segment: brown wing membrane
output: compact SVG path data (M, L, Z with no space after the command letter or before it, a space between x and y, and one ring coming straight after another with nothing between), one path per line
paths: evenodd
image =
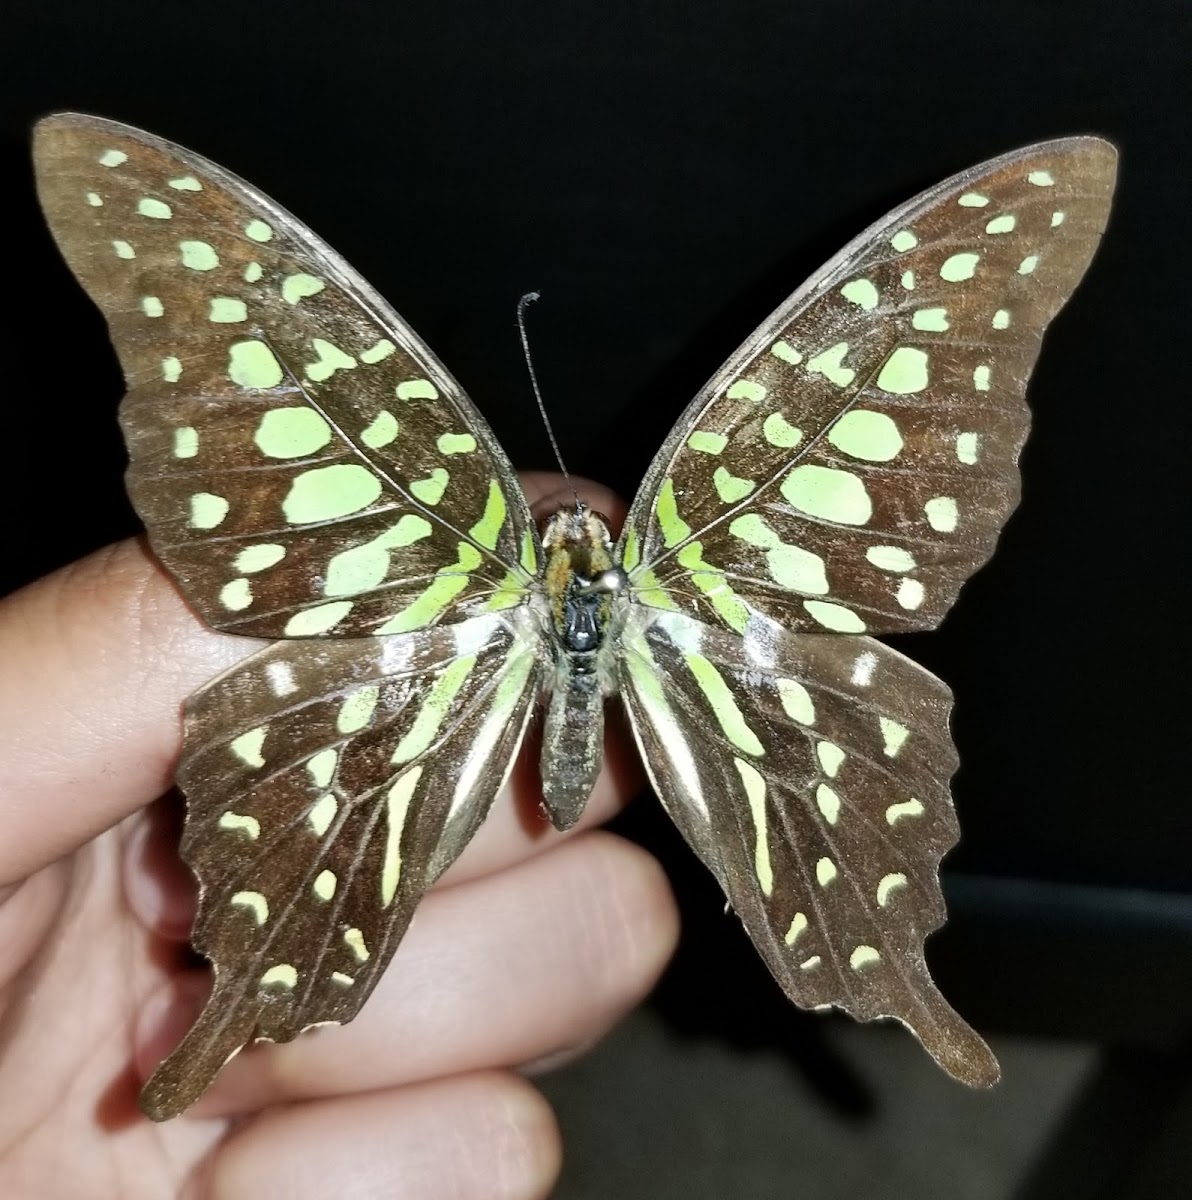
M1031 146L971 169L933 188L866 231L796 293L757 330L693 402L656 459L627 522L622 551L642 602L681 608L743 633L753 611L808 632L883 633L932 628L943 618L964 581L986 560L1019 493L1016 461L1029 424L1024 395L1044 330L1082 278L1107 222L1117 157L1109 143L1085 136Z
M988 1086L998 1079L998 1064L986 1045L937 992L924 964L923 939L946 919L937 865L959 836L947 784L958 762L946 726L952 699L944 683L874 639L786 633L776 627L751 642L678 613L653 612L643 606L630 613L625 634L620 681L646 767L668 812L718 879L772 973L789 997L801 1007L837 1006L861 1020L892 1016L909 1027L944 1069L967 1085Z
M406 631L477 612L503 589L503 599L535 570L535 531L506 457L463 391L405 323L337 254L267 196L196 154L130 127L88 116L61 114L38 123L34 157L42 208L68 264L105 314L129 384L121 416L131 455L129 489L157 553L207 623L225 631L262 637L353 636Z
M216 986L199 1020L145 1086L141 1107L156 1121L176 1115L196 1100L228 1058L253 1038L287 1041L313 1024L352 1020L383 972L425 890L465 847L505 779L524 732L538 682L541 649L534 631L494 615L402 637L277 643L205 687L188 703L185 753L178 777L189 801L182 851L202 886L193 944L213 962Z

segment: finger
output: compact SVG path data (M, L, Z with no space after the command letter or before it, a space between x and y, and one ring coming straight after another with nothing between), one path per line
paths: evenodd
M277 1102L382 1088L456 1073L532 1062L593 1041L650 990L670 955L677 937L677 917L666 879L657 864L642 850L610 834L594 831L506 872L438 892L425 900L394 960L358 1017L347 1026L318 1029L284 1045L255 1047L234 1058L192 1113L205 1116L253 1111ZM139 1042L138 1069L147 1076L176 1029L146 1025Z
M0 692L0 730L4 731L5 787L0 795L0 818L6 833L0 841L0 882L22 878L109 827L168 787L180 739L180 703L187 694L261 644L215 634L202 627L140 542L126 542L104 549L0 601L0 660L6 664Z
M258 641L214 633L197 621L167 576L139 542L126 542L102 551L0 601L0 661L5 664L0 692L0 728L3 732L4 787L0 790L0 886L21 879L112 825L168 788L181 742L180 705L189 693L261 645ZM538 832L524 814L495 822L482 841L501 847L495 861L532 851ZM628 777L607 775L593 797L591 820L609 814L623 796ZM617 509L606 489L576 481L598 501ZM545 477L533 476L527 494L538 499L550 485ZM525 794L529 781L523 776L519 788Z
M549 1194L562 1164L558 1127L547 1101L524 1080L504 1072L451 1078L362 1096L311 1102L262 1116L232 1138L213 1157L201 1192L213 1200L326 1200L326 1196L349 1195L356 1200L387 1200L399 1194L403 1200L536 1200Z
M536 520L540 522L561 508L573 508L576 491L589 507L608 518L613 535L619 534L627 509L623 500L612 490L583 477L573 476L574 492L564 476L553 472L524 472L520 476L526 496Z

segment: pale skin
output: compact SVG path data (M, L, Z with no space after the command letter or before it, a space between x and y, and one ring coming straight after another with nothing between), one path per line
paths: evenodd
M595 828L640 788L633 752L616 742L579 827L559 835L542 819L532 750L519 766L473 843L424 902L404 943L364 1010L352 1024L247 1051L232 1062L197 1106L181 1118L156 1126L137 1111L136 1092L156 1063L177 1041L206 993L208 973L185 956L196 888L176 854L178 799L168 793L181 744L180 706L186 695L260 644L213 633L199 622L140 541L104 550L0 601L0 1194L8 1200L55 1197L77 1200L228 1200L343 1196L414 1200L531 1200L549 1195L561 1162L560 1134L551 1110L526 1075L587 1048L650 989L674 947L678 922L661 869L640 849ZM527 475L522 480L538 517L572 500L556 475ZM611 492L580 480L581 498L619 524L624 509Z

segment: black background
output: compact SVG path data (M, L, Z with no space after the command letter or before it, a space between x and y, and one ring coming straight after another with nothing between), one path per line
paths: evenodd
M0 60L0 160L7 205L4 398L0 591L138 528L122 492L123 451L114 418L122 384L99 317L61 264L37 213L27 159L28 125L44 111L69 107L126 120L178 141L248 177L315 228L393 302L468 389L519 467L550 467L548 445L533 409L512 321L516 296L535 287L545 298L530 314L539 373L568 464L629 494L687 399L770 309L861 227L923 187L979 160L1035 139L1081 131L1105 134L1122 148L1120 192L1106 240L1081 290L1049 334L1030 392L1036 425L1022 462L1025 495L993 562L970 583L942 631L897 642L954 686L962 770L954 785L966 838L947 866L956 922L933 943L933 958L962 1010L987 1026L1167 1047L1187 1040L1190 1017L1189 665L1182 624L1189 607L1189 454L1192 449L1191 5L1173 0L1134 3L736 0L731 3L331 3L81 4L8 4ZM725 985L720 932L682 959L662 996L680 1022L728 1028L769 994L760 970ZM716 925L717 898L651 812L636 821L691 895L692 920Z

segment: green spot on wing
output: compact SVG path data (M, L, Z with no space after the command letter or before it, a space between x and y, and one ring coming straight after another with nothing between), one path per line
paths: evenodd
M305 373L308 379L315 382L323 382L337 370L348 370L357 367L356 359L325 339L312 338L312 346L318 356L317 361L305 365Z
M198 240L182 240L179 245L183 265L189 269L203 272L212 270L219 266L219 258L214 248L206 242Z
M731 504L748 496L756 487L755 481L735 476L723 466L718 466L713 474L713 483L718 495L723 502Z
M408 546L431 535L433 526L421 515L406 513L394 525L368 542L340 551L329 561L324 593L329 596L355 595L378 587L389 576L390 564L389 550Z
M429 400L434 400L438 398L438 391L430 381L425 379L416 379L403 382L397 385L395 390L398 398L404 400L424 399Z
M209 320L214 323L241 323L247 319L247 308L244 301L235 297L218 296L211 299L208 316Z
M785 478L779 490L792 506L815 517L847 525L864 525L872 514L872 504L861 478L849 472L813 464L801 464L793 469Z
M852 409L839 418L832 426L827 434L829 442L845 453L857 459L876 462L889 461L897 456L903 447L903 441L896 423L888 414L862 409Z
M283 371L273 352L265 343L254 340L232 343L229 349L229 361L227 372L231 380L242 387L253 389L268 389L278 386L283 378Z
M866 557L869 562L880 569L894 573L903 573L914 569L917 565L913 555L901 547L885 545L875 545L868 548L866 552Z
M238 578L227 583L220 593L219 599L222 606L230 611L241 611L249 607L253 599L249 579Z
M495 549L507 514L507 507L504 495L497 481L491 480L485 509L481 520L471 528L470 535L477 543L489 549Z
M476 449L477 444L475 438L469 433L456 434L452 433L445 433L438 438L437 445L438 451L447 457L454 454L471 453Z
M409 605L396 614L376 631L378 635L408 632L429 626L468 584L468 576L460 574L444 575L439 577L436 582L426 589Z
M293 479L289 492L281 504L287 522L294 524L304 524L334 520L365 509L380 497L382 488L379 479L370 471L358 464L336 464L302 472Z
M343 735L354 733L365 727L370 721L379 697L379 687L375 685L365 685L350 694L342 704L337 717L337 731Z
M947 317L947 310L942 307L933 307L916 310L912 316L912 326L917 330L929 332L946 332L950 327Z
M767 388L751 380L737 380L728 389L725 396L729 399L739 399L754 402L759 402L765 398Z
M628 573L633 571L638 565L640 561L640 544L636 528L631 526L626 537L621 563L622 569Z
M443 468L434 468L429 477L411 482L408 488L414 497L423 503L432 506L437 504L441 499L449 480L449 472Z
M879 294L875 285L869 279L856 279L845 284L841 289L841 295L850 302L857 305L864 311L873 311L879 303Z
M247 574L257 573L275 565L283 559L287 551L284 546L274 543L262 543L242 549L234 561L234 566L237 571Z
M285 635L289 637L318 636L327 632L347 616L353 606L353 601L342 600L327 603L298 612L288 621L285 630Z
M723 451L727 443L727 438L723 435L717 433L697 430L690 435L687 442L688 447L692 450L712 455L718 455Z
M691 532L690 527L679 517L673 487L673 480L668 477L660 489L656 503L656 513L665 546L672 547L687 538Z
M378 450L392 443L398 435L398 423L394 415L386 410L381 410L369 425L361 432L361 441L371 449Z
M803 603L805 609L823 626L836 632L852 634L862 634L866 632L864 621L853 611L844 606L824 601L806 600Z
M296 304L302 299L308 298L316 295L324 290L325 284L321 279L306 273L298 273L285 277L282 284L282 297L287 303Z
M198 435L196 429L190 426L176 428L174 432L174 442L173 453L176 458L194 458L198 452Z
M195 529L211 529L217 527L225 518L229 510L229 503L225 498L208 492L200 492L190 497L190 524Z
M709 703L724 734L734 746L755 757L764 756L764 749L757 736L747 723L728 685L715 665L703 655L687 652L682 656Z
M263 416L254 436L254 441L263 454L271 458L284 459L308 457L326 446L332 440L332 430L326 420L313 409L302 407L288 407L268 410Z
M532 532L528 529L523 533L519 559L520 564L525 571L530 574L535 574L537 570L537 553Z
M841 341L808 360L806 367L808 374L820 374L831 383L840 388L849 386L855 378L855 371L842 365L843 361L849 350L849 343Z
M153 219L164 220L172 218L172 211L169 205L157 199L146 197L138 201L137 211L140 215Z
M802 431L788 422L782 413L775 412L768 415L763 424L763 435L770 444L780 448L792 448L798 445L802 438Z
M396 347L392 341L382 338L373 346L360 353L360 361L368 365L373 365L385 359L395 352Z
M713 608L729 628L743 634L750 618L750 611L733 590L722 569L704 560L702 542L689 542L677 555L677 562L691 572L689 577L693 586L707 596ZM664 604L653 598L648 599L639 595L643 602L659 607L675 607L666 595Z
M929 381L927 352L917 347L899 346L891 354L882 367L875 384L881 390L891 394L914 394L926 388Z
M972 252L962 252L950 256L944 261L939 270L940 277L949 282L962 282L970 279L974 276L980 255Z
M397 764L409 762L428 750L446 719L448 711L477 661L475 654L453 659L439 676L423 700L413 721L392 754L391 762Z

